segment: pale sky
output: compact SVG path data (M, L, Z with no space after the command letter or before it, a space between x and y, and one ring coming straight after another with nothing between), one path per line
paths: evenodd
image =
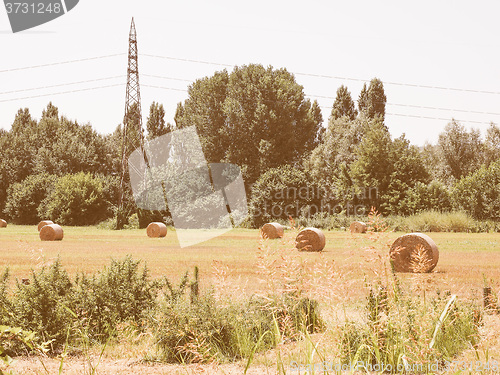
M278 68L284 67L294 74L309 98L318 100L323 109L325 125L338 87L342 84L347 86L356 101L364 81L377 77L383 80L387 97L386 122L394 138L404 133L413 144L435 143L439 134L452 117L469 127L479 128L484 133L490 121L500 124L500 75L498 71L500 48L500 3L496 1L424 1L414 2L392 1L247 1L114 1L81 0L74 9L56 20L28 31L12 34L5 9L0 9L0 127L9 129L18 109L28 107L35 118L40 118L42 110L50 100L59 108L60 113L81 123L89 123L101 133L111 133L123 119L127 62L128 38L131 17L134 16L138 35L139 63L143 116L145 121L152 100L162 103L166 110L166 120L172 123L177 103L187 98L186 89L190 81L203 77L229 66L257 63ZM11 69L115 55L110 57L22 70ZM144 55L164 56L159 58Z

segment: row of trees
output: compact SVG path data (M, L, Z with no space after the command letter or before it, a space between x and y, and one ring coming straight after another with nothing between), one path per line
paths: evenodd
M497 218L500 201L500 128L492 123L483 141L478 130L469 130L453 120L447 125L437 144L415 147L403 136L393 139L384 123L386 98L382 81L376 78L362 88L356 104L346 86L340 86L327 124L324 128L319 104L306 98L303 88L287 70L257 65L235 67L231 73L225 70L198 80L189 86L187 99L176 108L175 125L165 123L163 106L157 102L151 105L147 123L147 140L177 129L195 125L208 163L234 163L242 169L252 215L250 220L255 226L272 218L311 214L320 211L352 213L347 208L375 206L385 214L409 214L428 209L450 210L457 209L465 210L478 218ZM20 109L9 132L0 132L0 211L18 223L32 223L43 217L56 217L72 224L91 224L116 214L120 168L122 128L109 135L98 134L90 125L81 125L60 115L57 108L50 103L39 121L34 120L27 109ZM138 125L137 111L131 110L129 124ZM129 213L133 211L133 201L128 191L127 202ZM309 192L306 197L289 194L300 190ZM294 211L287 213L284 207L293 207Z

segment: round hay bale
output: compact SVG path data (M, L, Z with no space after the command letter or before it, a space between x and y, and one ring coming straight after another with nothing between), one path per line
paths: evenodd
M41 230L44 226L54 224L53 222L49 220L44 220L46 221L41 221L38 225L38 231L40 232Z
M299 232L296 238L296 248L301 251L313 251L318 252L323 250L325 246L326 242L325 237L322 231L316 228L309 227L305 228Z
M55 224L50 224L42 227L39 234L41 240L44 241L59 241L63 239L63 230L59 225Z
M436 267L439 259L439 253L436 243L428 236L421 233L412 233L401 236L395 240L390 249L390 256L396 272L411 272L415 273L430 272Z
M153 222L148 225L147 229L147 233L148 237L155 238L165 237L167 234L167 227L164 223L160 222Z
M1 219L0 220L0 228L6 228L7 226L7 222L5 220Z
M350 223L350 232L353 233L366 233L367 227L366 223L358 221L357 221Z
M261 234L263 238L272 239L282 238L284 234L284 229L282 225L278 223L274 222L270 223L268 223L262 226L261 230Z

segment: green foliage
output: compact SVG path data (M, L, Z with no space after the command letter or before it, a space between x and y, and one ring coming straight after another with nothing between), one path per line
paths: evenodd
M150 111L147 120L146 127L148 134L147 138L150 140L165 134L173 130L172 124L166 124L164 119L165 115L165 111L163 105L155 102L153 102L150 107Z
M83 274L76 277L74 284L74 290L70 304L74 309L75 314L81 319L85 321L85 326L90 336L99 341L104 342L111 336L115 334L117 324L129 321L137 323L139 326L143 325L149 311L155 307L158 286L156 282L150 280L147 267L139 268L140 261L135 261L128 256L122 260L112 260L110 266L103 271L88 277Z
M427 301L419 296L404 292L396 278L394 285L389 290L384 287L370 287L366 308L366 318L362 323L348 322L343 326L340 347L341 363L363 363L369 371L377 366L391 366L384 369L391 373L401 373L405 365L414 366L423 366L423 371L416 367L411 373L427 373L426 367L437 362L442 365L445 361L451 361L459 354L479 342L479 328L481 324L481 313L479 308L470 302L461 300L449 305L450 295L440 296ZM436 341L432 340L436 330ZM445 317L442 321L439 316Z
M198 80L189 88L189 98L179 107L175 119L178 127L195 125L200 138L204 153L209 163L228 162L236 164L242 168L245 184L250 185L256 181L260 175L269 169L283 165L297 163L318 144L322 120L320 108L316 102L312 103L306 98L302 87L296 83L294 76L285 69L275 69L252 64L241 67L237 67L230 73L223 71L217 73L213 76Z
M64 343L66 339L68 329L71 325L72 318L65 306L70 299L73 291L73 286L67 273L62 267L58 258L49 268L42 268L39 272L32 271L30 282L28 285L17 282L16 290L10 304L5 307L12 309L10 310L11 320L10 325L19 326L23 328L37 333L44 342L53 340L51 346L53 350L61 347Z
M488 166L492 163L500 160L500 127L493 123L492 122L487 130L484 144L485 148L486 165Z
M38 215L42 217L46 217L63 225L90 225L95 224L111 216L112 212L110 192L105 190L106 182L105 178L101 176L93 176L89 173L80 172L74 175L67 175L59 178L50 194L44 200L38 209Z
M352 183L349 171L351 165L355 160L355 150L372 124L373 120L368 119L365 115L361 114L354 121L349 121L347 117L343 117L339 119L330 118L328 128L322 138L321 142L313 151L310 156L304 163L305 169L311 177L313 182L319 186L328 196L333 197L345 204L345 199L348 192L352 187Z
M406 196L409 190L419 182L426 182L429 176L424 166L419 152L414 146L410 146L409 141L402 137L392 140L386 126L376 120L371 127L355 151L357 159L351 164L350 173L356 187L363 190L377 188L376 197L370 196L363 203L368 207L375 206L384 214L390 213L409 212L408 208L404 205Z
M47 350L48 343L38 344L36 342L36 336L34 332L27 331L19 327L13 327L2 325L0 325L0 360L4 366L8 366L12 365L14 361L11 356L15 354L15 352L21 350L18 348L23 347L29 350L35 350L40 354L44 354ZM4 374L0 368L0 374Z
M181 363L232 360L251 357L254 353L275 347L282 339L295 340L306 332L316 332L323 329L323 323L318 314L318 302L311 300L271 296L270 298L236 302L232 301L218 301L209 292L190 302L186 299L178 298L171 300L162 306L155 334L160 357L162 361ZM274 330L278 325L278 331Z
M389 216L388 221L389 225L396 231L416 232L478 232L487 231L495 227L494 223L491 224L478 222L464 212L442 212L429 210L405 217Z
M55 184L57 177L46 173L31 175L27 177L21 182L10 185L5 210L6 213L13 223L19 224L32 225L37 223L42 219L38 214L37 210L42 201L49 195Z
M356 109L350 93L345 85L341 85L337 90L337 94L334 102L331 114L331 119L338 119L345 116L351 121L356 118L358 113Z
M112 260L110 266L97 274L88 276L81 274L72 282L58 259L49 267L33 271L28 284L16 282L16 289L12 295L7 294L8 271L6 271L0 280L0 324L18 326L37 333L37 343L50 342L50 351L57 352L65 345L74 343L81 339L82 329L91 342L105 342L115 335L117 325L124 322L132 322L140 329L144 328L151 311L155 310L157 294L161 284L150 279L147 267L140 269L139 262L129 256L121 260Z
M364 114L368 117L373 119L377 118L383 122L385 117L385 111L386 97L382 81L377 78L373 78L370 82L368 89L365 82L363 87L358 100L358 104L359 112Z
M496 220L500 219L500 160L487 167L483 166L473 173L459 180L454 187L452 193L453 201L456 207L464 210L475 218L483 220L486 219L492 219Z
M252 187L250 203L250 213L253 219L254 225L258 227L269 221L284 220L288 220L289 216L298 217L301 215L308 215L309 205L314 202L314 196L317 193L311 185L307 183L307 177L304 172L289 166L282 167L271 169L262 175Z
M438 142L439 148L448 170L448 172L454 179L458 180L463 177L479 168L484 161L484 148L481 139L480 132L476 129L472 129L469 133L464 127L454 120L446 126L444 132L440 134Z
M409 214L418 213L423 211L434 210L443 212L452 210L451 194L448 188L441 182L437 180L433 180L430 184L426 184L422 182L417 182L413 188L410 188L407 193L405 199L400 206L405 208L399 210L399 214Z
M114 152L114 145L99 134L89 125L81 125L64 117L59 115L58 108L50 103L43 112L42 117L39 121L33 119L27 108L18 110L10 131L0 133L0 148L2 152L2 158L0 162L0 212L3 211L9 186L22 181L29 176L45 173L60 176L70 173L77 173L81 171L92 173L111 173L118 170L112 166L118 166L114 159L121 157Z

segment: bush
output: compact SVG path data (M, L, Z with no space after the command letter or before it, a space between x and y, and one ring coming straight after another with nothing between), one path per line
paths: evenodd
M388 216L387 221L391 228L396 231L411 232L480 232L498 231L500 228L500 224L492 221L481 221L475 220L465 212L449 212L425 211L420 213L406 217L398 216Z
M110 266L103 271L89 277L78 275L73 283L57 258L51 266L32 273L29 284L17 283L15 293L10 298L7 291L8 279L8 270L0 279L0 325L18 326L36 333L41 342L51 341L51 352L58 352L66 342L71 344L80 339L83 331L90 341L104 342L115 335L118 323L131 322L140 329L144 327L150 312L156 307L157 294L160 284L149 279L147 267L139 268L139 263L129 256L120 261L113 260Z
M315 204L315 199L320 198L314 196L314 188L308 182L306 173L290 166L282 166L284 167L274 168L269 170L260 177L252 187L250 203L250 213L253 219L253 225L259 227L267 222L281 220L288 220L289 216L296 218L302 215L309 216L309 212L312 204ZM317 213L314 210L311 214Z
M500 160L487 167L483 166L475 172L460 179L453 189L452 195L454 204L456 208L464 210L475 218L481 220L500 220Z
M37 210L41 202L49 195L58 177L45 173L34 175L29 176L21 182L12 184L8 190L5 212L15 224L33 225L38 223L42 219L39 215Z
M442 183L434 179L430 184L426 184L419 182L411 189L408 192L404 201L399 204L399 214L415 214L423 211L434 210L444 212L452 210L451 195L447 187Z
M146 265L141 271L139 267L140 261L135 261L128 256L122 260L112 260L110 266L103 271L90 277L83 275L77 276L74 285L73 299L71 304L74 308L77 316L86 320L86 326L90 335L100 341L104 341L115 334L116 324L128 321L135 322L139 326L143 325L148 312L155 306L158 287L157 283L150 280Z
M254 353L272 348L278 344L279 338L283 338L288 341L298 339L301 333L323 330L323 323L319 316L317 302L306 298L296 300L290 297L276 296L269 298L237 302L231 301L217 301L210 292L190 302L186 299L176 299L174 303L165 303L160 313L159 323L155 333L161 360L168 362L181 363L232 360L247 358Z
M11 303L4 307L10 309L10 314L11 320L9 325L18 326L37 333L44 342L53 340L51 346L53 350L60 348L66 340L68 331L72 324L72 318L71 313L67 310L73 291L73 286L66 271L61 266L59 258L48 268L42 268L39 272L32 271L30 283L27 285L17 282L16 290Z
M389 290L383 287L372 287L367 298L366 317L362 323L348 322L343 326L340 347L341 360L343 364L362 362L368 370L382 366L390 373L401 373L402 357L409 366L424 366L423 371L409 371L413 373L427 373L426 367L437 362L442 365L447 361L451 361L464 350L475 346L479 341L479 328L481 324L481 310L476 306L466 301L456 300L446 312L446 316L441 325L437 323L449 300L451 295L439 296L429 301L401 291L396 280L396 287Z
M62 225L93 225L109 217L113 214L110 192L105 189L106 181L105 177L95 176L88 173L81 172L74 175L66 175L58 179L53 190L50 195L45 198L38 209L38 216L49 218Z

